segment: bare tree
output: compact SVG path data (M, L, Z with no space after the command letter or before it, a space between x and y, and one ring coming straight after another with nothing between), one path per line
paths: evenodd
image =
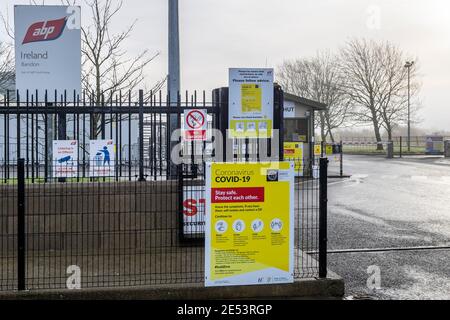
M14 64L13 51L11 46L4 42L0 41L0 95L13 84L15 75L14 74Z
M334 142L333 130L343 126L348 117L349 103L340 87L341 78L336 58L328 52L323 53L318 53L315 57L308 59L300 59L292 61L285 61L278 71L279 82L282 84L286 91L323 103L327 105L327 109L320 112L318 120L316 124L320 129L322 141L325 141L328 137Z
M352 103L355 107L352 112L352 118L358 123L372 123L376 140L377 142L381 142L380 124L382 120L380 119L379 106L377 103L377 87L381 77L382 70L376 49L376 43L369 41L364 40L352 40L340 51L340 65L343 78L343 87ZM378 148L382 149L382 145L379 143Z
M379 106L379 110L382 121L381 125L386 131L389 140L392 140L392 133L401 123L407 123L408 99L408 71L404 66L406 59L401 50L389 43L385 43L380 46L379 51L379 58L381 62L383 72L378 86L377 99ZM410 68L410 97L416 97L420 89L420 84L417 79L418 67L418 61ZM411 113L414 117L419 106L416 102L411 105Z
M386 129L389 139L392 138L392 132L395 127L405 120L407 87L407 72L404 67L405 58L403 53L395 46L388 42L380 43L371 40L361 39L352 39L340 52L340 65L342 77L342 85L353 106L352 119L357 123L365 124L370 123L373 127L375 137L378 144L378 149L382 149L381 129ZM413 95L418 91L419 85L414 81ZM416 75L415 69L411 75L414 79Z
M82 28L82 63L83 67L82 78L83 88L88 92L94 95L94 102L98 105L113 98L119 91L132 91L138 87L143 85L145 79L144 68L160 54L158 53L150 55L148 50L144 50L136 56L130 57L124 48L125 42L129 37L135 25L136 20L122 32L115 34L111 32L110 27L113 20L122 7L123 3L121 0L114 6L112 0L86 0L85 2L90 8L92 19L92 24ZM93 115L92 123L94 124L92 134L95 138L101 129L100 119L100 115ZM150 90L145 90L147 98L151 93L160 90L165 82L165 78L158 82Z

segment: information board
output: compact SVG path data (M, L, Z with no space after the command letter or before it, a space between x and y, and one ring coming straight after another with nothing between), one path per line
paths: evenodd
M229 114L228 125L230 138L265 138L272 137L273 122L274 114L274 104L273 69L230 68L229 71Z
M206 168L206 206L205 229L205 286L221 286L289 283L293 282L294 222L294 164L290 162L273 162L269 163L207 163Z

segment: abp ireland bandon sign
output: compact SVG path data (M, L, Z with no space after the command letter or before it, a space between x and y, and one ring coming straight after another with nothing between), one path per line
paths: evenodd
M66 89L67 101L73 99L74 93L79 94L81 90L81 37L80 6L50 6L16 5L14 9L15 46L16 87L21 97L25 97L27 89L31 95L37 91L40 97L44 96L46 89L51 98L55 90L62 95Z

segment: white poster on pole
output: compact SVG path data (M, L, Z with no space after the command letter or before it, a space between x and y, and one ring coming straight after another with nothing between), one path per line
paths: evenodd
M274 80L273 69L261 68L262 69L248 68L229 68L229 117L228 121L230 138L265 138L272 137L274 110L273 99L274 101L274 91L273 82Z
M78 171L78 140L53 140L53 177L58 178L62 178L77 177Z
M42 6L32 5L15 5L14 10L16 88L23 100L28 89L30 94L37 92L43 99L46 89L52 98L56 89L59 94L67 93L67 101L72 101L75 95L80 94L81 88L81 20L80 16L81 8L77 6L64 6L46 5Z
M109 177L115 175L115 146L113 140L90 140L90 158L89 165L90 169L89 171L91 177Z

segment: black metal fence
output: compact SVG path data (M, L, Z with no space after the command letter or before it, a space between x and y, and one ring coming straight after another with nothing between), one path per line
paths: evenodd
M112 139L116 146L116 177L133 179L134 166L139 166L142 174L155 179L169 174L169 158L170 141L172 133L169 124L171 117L176 117L180 128L184 109L197 108L205 109L208 114L208 128L219 128L219 119L224 103L207 98L204 90L201 94L185 92L184 96L177 94L176 102L171 102L170 95L164 95L160 92L145 95L141 90L136 98L131 92L124 94L120 92L114 95L102 95L100 99L93 94L84 93L81 97L74 94L69 101L67 93L50 95L46 93L44 97L39 97L37 93L28 93L24 99L16 93L17 99L10 99L10 92L6 92L0 104L0 164L4 165L21 158L25 159L27 179L48 179L51 175L52 140L78 140L78 167L83 178L87 176L86 171L89 160L89 141L94 139ZM203 142L203 149L207 148L212 141ZM8 167L4 174L9 177Z
M204 211L204 164L211 155L207 150L209 141L196 144L189 143L180 153L191 151L192 161L174 166L169 161L169 140L168 120L173 113L180 119L184 109L194 107L207 109L209 128L218 128L223 106L218 101L207 103L204 93L201 101L197 101L196 94L188 95L182 104L180 96L176 107L163 102L161 94L145 97L141 93L138 103L133 103L129 94L126 100L119 94L116 100L96 106L87 99L71 103L44 102L32 104L38 99L31 96L26 103L6 101L0 108L0 122L4 127L0 129L5 135L3 157L0 161L0 290L76 288L198 283L204 282L204 222L192 218L192 212L186 213L186 199L196 199L196 214L200 217ZM326 194L327 160L296 159L302 165L298 167L295 188L295 278L326 276ZM75 175L64 178L58 177L53 170L56 164L48 156L50 140L60 138L79 140L79 156L75 163ZM91 167L95 165L91 159L87 147L89 140L97 138L115 139L117 145L116 158L110 165L109 175L97 177L90 174ZM255 157L249 150L259 150L259 142L248 140L244 141L245 151L234 154L233 161L259 161L259 153ZM137 145L138 152L133 159L129 150L125 153L121 151L125 145ZM12 158L10 145L16 142L17 154ZM139 133L133 140L133 128ZM199 158L193 156L198 148ZM51 127L59 129L57 135ZM17 127L10 129L14 121Z
M329 178L345 178L349 176L344 173L344 160L343 145L344 145L342 141L338 142L329 142L321 141L314 144L314 156L315 160L314 164L317 169L320 165L319 162L321 157L326 157L328 160L328 165L327 170Z
M11 166L18 172L5 183L0 183L0 221L2 226L0 236L0 290L71 288L71 276L79 271L81 288L192 283L204 282L204 224L201 219L192 224L192 216L185 214L183 202L187 198L205 198L203 170L187 165L178 166L179 180L119 181L113 178L101 177L89 180L68 180L61 183L56 177L41 183L33 183L25 178L25 160ZM295 278L326 276L326 210L326 166L322 160L320 179L312 179L306 162L295 184ZM201 217L206 210L199 200L197 216ZM318 254L306 254L314 251Z
M385 155L389 141L386 139L378 143L374 138L364 137L358 138L350 138L344 139L343 144L344 153L351 154L376 155ZM412 136L408 142L408 136L396 136L392 138L394 155L398 156L409 155L423 155L427 153L427 136ZM444 141L450 138L444 136L442 141Z

